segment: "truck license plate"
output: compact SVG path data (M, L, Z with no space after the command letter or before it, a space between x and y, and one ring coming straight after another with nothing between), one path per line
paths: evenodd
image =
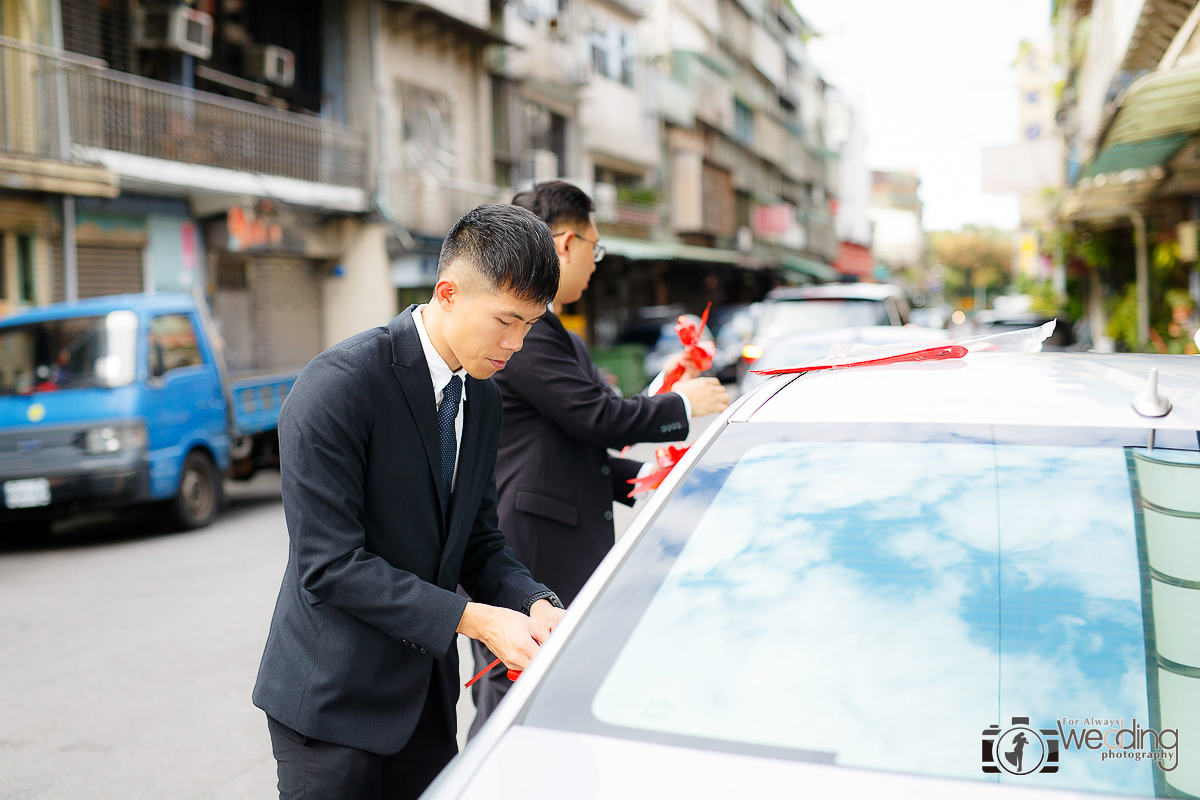
M46 478L9 481L3 484L3 493L5 506L10 509L41 507L49 505L51 501L50 483Z

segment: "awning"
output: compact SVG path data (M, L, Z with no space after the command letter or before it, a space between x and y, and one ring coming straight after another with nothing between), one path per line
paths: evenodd
M1118 144L1107 147L1090 161L1081 174L1081 178L1092 178L1098 175L1120 173L1129 170L1147 170L1167 164L1174 156L1191 138L1191 134L1183 133L1150 140Z
M781 266L786 269L809 276L820 281L836 281L839 277L837 271L823 263L788 254L784 254L781 258Z
M1160 190L1169 171L1168 164L1200 131L1200 67L1152 72L1132 82L1118 97L1117 108L1102 135L1099 150L1084 166L1077 184L1064 203L1063 212L1069 218L1094 218L1105 213L1120 217L1127 208L1136 208Z
M737 265L744 257L737 251L688 245L679 243L606 236L600 241L608 253L636 261L669 261L674 260Z
M1200 68L1187 68L1160 72L1152 72L1132 82L1117 99L1118 109L1102 139L1105 149L1124 143L1146 141L1181 134L1194 135L1200 128Z

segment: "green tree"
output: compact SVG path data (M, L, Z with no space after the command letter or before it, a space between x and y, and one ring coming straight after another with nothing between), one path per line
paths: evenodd
M1013 258L1013 243L1010 234L992 229L967 226L958 232L944 231L930 233L930 250L932 262L942 265L944 272L945 292L948 297L964 298L973 296L979 290L996 293L1007 285Z

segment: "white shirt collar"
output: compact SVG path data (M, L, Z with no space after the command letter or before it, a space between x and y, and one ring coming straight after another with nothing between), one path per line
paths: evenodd
M423 321L422 313L426 305L422 304L415 308L412 315L432 380L432 387L435 397L435 405L440 405L444 390L453 375L458 375L465 385L467 374L463 367L456 371L451 370L446 362L433 345ZM465 402L465 390L461 393L462 402Z

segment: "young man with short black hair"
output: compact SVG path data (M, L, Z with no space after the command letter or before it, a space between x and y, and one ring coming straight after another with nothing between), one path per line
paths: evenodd
M497 468L501 528L518 559L569 605L614 542L613 501L632 505L629 482L643 466L640 462L611 456L608 451L641 442L670 442L686 439L692 418L719 412L728 405L728 394L715 378L700 378L691 366L673 391L657 396L618 397L600 376L582 339L567 332L553 310L528 336L523 354L496 379L503 398L504 416ZM560 279L554 302L555 310L580 299L602 253L591 200L578 186L556 180L517 194L513 204L529 209L551 227L560 266ZM477 713L470 732L475 734L512 684L496 669L472 687ZM479 670L495 657L478 641L472 645Z
M483 642L511 668L523 669L560 619L562 603L514 558L498 526L495 469L501 410L499 391L489 378L505 368L558 290L558 260L549 228L528 211L510 206L480 206L460 219L444 240L431 302L406 309L386 326L365 331L321 353L304 369L283 406L279 427L283 499L290 540L289 557L254 692L254 703L267 713L282 799L417 798L457 751L455 706L459 681L456 634ZM454 593L460 582L478 603Z

